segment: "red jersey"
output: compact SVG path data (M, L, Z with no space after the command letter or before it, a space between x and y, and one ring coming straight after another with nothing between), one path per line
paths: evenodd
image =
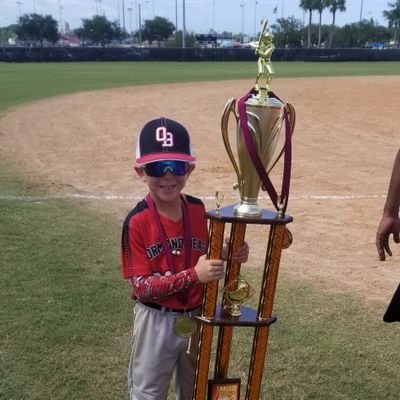
M122 272L125 279L141 276L161 276L166 277L194 268L200 256L206 253L208 240L207 223L205 216L205 207L201 200L191 196L185 196L186 200L190 225L191 260L189 265L185 265L185 258L186 250L184 244L184 233L183 218L177 223L161 215L159 216L167 241L170 252L180 254L172 256L174 272L168 266L168 260L163 248L157 224L146 200L140 201L132 211L128 214L123 225L121 254L122 258ZM186 289L187 293L187 304L182 304L180 293L171 294L163 298L149 300L167 308L182 309L192 309L202 304L203 285L199 283L197 275L191 270L192 282ZM136 298L134 290L131 297Z

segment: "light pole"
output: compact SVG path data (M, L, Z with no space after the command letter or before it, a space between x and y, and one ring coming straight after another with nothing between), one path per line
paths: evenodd
M142 20L141 13L142 7L141 9L142 3L139 2L138 5L138 13L139 29L139 41L140 47L142 44L142 25L141 18ZM146 0L145 2L144 0L144 4L149 3L149 0Z
M58 0L59 17L59 22L60 26L59 27L61 33L63 33L62 22L62 11L61 0Z
M138 10L137 0L133 1L135 2L131 2L131 6L135 11L136 12L135 17L135 29L137 32L139 28L138 23L138 14L137 10Z
M186 29L185 12L185 0L183 0L183 22L182 39L182 48L185 48L186 46L185 39L186 33Z
M215 0L213 0L212 3L212 28L215 33Z
M17 7L18 5L19 14L19 18L21 18L21 5L24 3L21 1L16 1Z
M363 7L363 0L361 0L360 13L360 23L362 21Z
M254 5L254 38L256 38L256 33L257 35L256 28L257 12L257 6L258 2L259 1L255 0Z
M243 2L241 5L240 3L241 11L241 43L245 42L244 41L244 11L245 5Z
M132 8L130 7L128 7L127 10L129 13L129 19L130 33L131 38L132 36Z
M100 0L95 0L96 10L96 15L100 14L99 13L99 11L98 2Z
M122 0L122 8L123 24L123 32L125 38L125 31L126 33L125 24L125 7L124 0Z
M176 27L175 32L179 31L178 30L178 3L177 5L178 0L175 0L175 18L176 22L175 29Z
M141 5L139 2L138 7L138 12L139 28L139 45L141 48L142 44L142 36L141 19Z
M36 13L36 9L35 0L33 0L33 13L37 14Z

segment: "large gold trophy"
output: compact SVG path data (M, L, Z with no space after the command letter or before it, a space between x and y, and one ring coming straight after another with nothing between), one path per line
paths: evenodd
M272 42L272 35L266 30L267 22L265 22L258 42L250 43L259 56L258 63L258 72L254 88L247 94L237 101L231 97L225 107L221 122L222 135L227 152L236 172L238 181L234 187L240 190L240 202L234 209L235 214L239 216L261 216L261 209L257 204L258 195L261 183L267 192L278 211L285 212L287 201L287 188L290 176L290 160L286 160L283 181L282 195L278 196L268 176L269 173L283 154L285 149L286 158L290 158L290 143L295 121L295 112L291 104L282 102L270 89L270 83L274 74L270 58L275 47ZM234 115L237 125L237 157L240 163L237 163L229 140L228 127L230 114ZM282 124L286 124L286 139L280 141Z
M277 320L272 312L280 260L282 250L291 244L292 238L286 225L294 219L285 213L288 204L291 166L291 142L295 121L295 112L293 106L280 100L269 88L274 73L271 61L271 55L274 49L271 35L267 30L267 23L265 21L258 41L250 43L258 57L258 71L254 87L244 96L238 100L230 99L224 109L221 121L222 138L238 179L234 187L240 191L240 203L221 208L221 194L217 192L217 209L206 214L210 224L208 258L220 258L224 239L225 224L230 223L230 243L221 303L217 305L218 293L218 281L206 285L204 292L202 314L197 318L200 325L199 348L193 394L192 400L230 399L238 400L240 396L241 378L229 377L229 362L234 328L241 326L252 328L254 332L245 396L245 400L258 400L263 374L270 325ZM240 272L241 265L231 255L244 244L246 228L248 224L268 225L269 230L262 282L260 288L252 288ZM282 156L284 160L281 189L278 195L268 174ZM262 208L257 204L260 188L266 191L276 210L272 211ZM230 144L228 124L232 115L236 124L236 152ZM216 344L214 373L209 373L213 341L213 329L218 326L218 338ZM258 309L252 309L244 305L249 297L259 294Z

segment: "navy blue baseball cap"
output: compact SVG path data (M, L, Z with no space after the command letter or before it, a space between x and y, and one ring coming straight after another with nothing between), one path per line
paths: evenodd
M145 124L138 136L136 150L136 165L143 165L152 162L169 160L173 160L190 162L194 162L195 158L192 151L191 141L189 133L183 125L176 121L162 117L150 121Z

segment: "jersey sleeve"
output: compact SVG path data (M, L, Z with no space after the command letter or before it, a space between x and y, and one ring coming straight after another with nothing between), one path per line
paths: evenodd
M148 261L143 240L142 235L139 229L139 224L135 222L134 218L127 218L123 224L121 244L121 251L122 273L125 279L131 278L135 276L150 275L153 273Z
M134 291L135 298L141 301L156 301L180 292L200 282L194 268L189 268L189 269L167 276L147 276L133 277L131 280Z

